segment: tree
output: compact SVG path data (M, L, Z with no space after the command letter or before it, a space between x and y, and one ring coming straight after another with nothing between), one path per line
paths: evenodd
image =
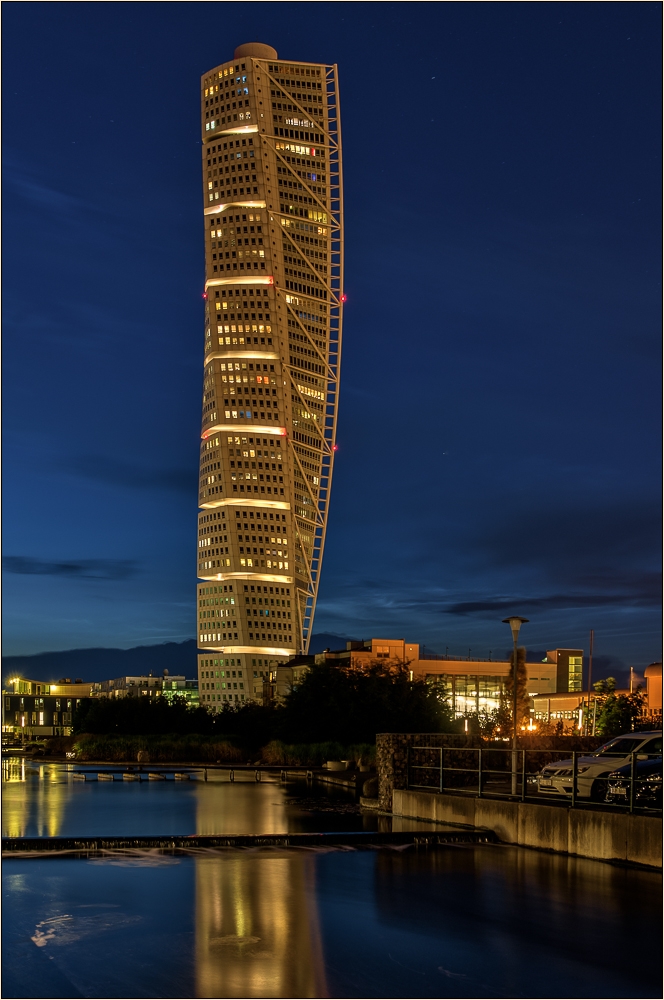
M528 683L526 660L526 651L523 646L517 649L517 668L516 672L517 680L517 727L530 717L530 701L527 689ZM505 688L504 708L508 711L511 719L513 712L514 670L514 652L510 658L510 671L506 679Z
M434 689L423 680L412 680L406 664L376 660L360 666L337 666L322 664L313 666L300 684L289 693L282 708L278 710L277 723L280 737L287 742L321 742L332 740L344 744L373 743L378 732L448 732L454 729L450 708Z
M127 697L119 699L101 698L82 699L74 715L73 728L75 734L85 733L126 735L211 734L215 732L214 717L203 708L191 708L183 698L175 697L171 702L165 698Z
M594 683L593 687L598 694L597 705L596 731L598 735L609 738L638 729L644 709L644 694L640 686L630 694L616 694L616 680L612 676Z

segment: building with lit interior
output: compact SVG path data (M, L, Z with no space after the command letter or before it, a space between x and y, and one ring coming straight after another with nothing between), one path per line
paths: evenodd
M205 249L205 334L197 550L197 600L198 674L201 703L212 710L255 697L253 680L309 646L323 555L335 446L343 296L342 183L337 66L280 59L272 47L256 43L237 47L233 58L206 72L201 80L201 120Z
M92 697L92 684L84 682L80 679L62 678L57 682L47 682L17 676L10 679L2 693L2 733L25 737L41 737L70 735L72 728L73 716L82 699Z
M192 707L197 707L199 703L197 679L186 679L184 675L171 675L167 669L161 674L128 675L98 682L85 682L80 679L62 678L56 682L40 681L19 676L11 678L2 692L2 732L22 738L44 738L54 736L67 736L71 734L74 715L83 699L96 698L122 699L127 698L164 698L170 702L175 698L183 699Z
M345 650L329 651L313 656L299 656L271 671L266 693L270 700L282 700L293 686L300 682L307 670L318 663L361 667L377 661L403 664L408 668L413 679L425 680L440 691L457 717L499 709L505 697L505 688L511 664L507 659L466 657L429 653L418 644L399 639L374 638L366 641L349 641ZM549 651L543 662L527 662L527 689L530 696L580 690L582 686L576 672L581 669L583 650L558 649ZM258 691L259 677L253 681Z

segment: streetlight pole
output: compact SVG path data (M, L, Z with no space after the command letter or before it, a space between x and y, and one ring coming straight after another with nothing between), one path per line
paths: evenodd
M587 736L590 732L590 708L592 684L593 651L594 641L594 630L590 629L589 657L588 676L588 700L587 721L587 725L585 729L585 733Z
M512 616L503 620L503 623L509 624L512 632L513 642L513 725L512 758L511 794L516 797L518 778L518 739L517 732L518 718L517 714L518 708L517 685L518 641L519 632L522 624L527 623L528 619L517 616Z

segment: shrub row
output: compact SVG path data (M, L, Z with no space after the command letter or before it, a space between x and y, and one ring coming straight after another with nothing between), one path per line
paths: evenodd
M136 762L139 751L146 751L153 763L176 761L236 763L247 760L246 753L231 742L202 736L168 737L144 736L101 736L90 734L81 734L72 744L78 760L84 761L95 760L99 761ZM355 762L357 766L375 763L375 746L362 744L346 747L334 742L289 745L277 740L271 742L259 752L256 758L265 764L281 766L320 766L328 760L349 760Z
M162 737L98 736L84 733L75 740L74 749L79 760L127 761L136 762L139 751L147 751L151 762L180 762L189 761L234 763L246 760L243 752L229 742L199 737Z
M274 739L260 753L262 762L266 764L288 766L320 766L329 760L347 760L355 762L357 766L375 763L376 755L376 747L368 744L361 744L345 747L336 742L327 742L311 744L298 744L290 745Z

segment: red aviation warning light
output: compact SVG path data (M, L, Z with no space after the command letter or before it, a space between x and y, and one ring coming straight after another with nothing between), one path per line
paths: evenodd
M341 298L341 302L344 303L347 301L347 296L346 294L342 294Z

